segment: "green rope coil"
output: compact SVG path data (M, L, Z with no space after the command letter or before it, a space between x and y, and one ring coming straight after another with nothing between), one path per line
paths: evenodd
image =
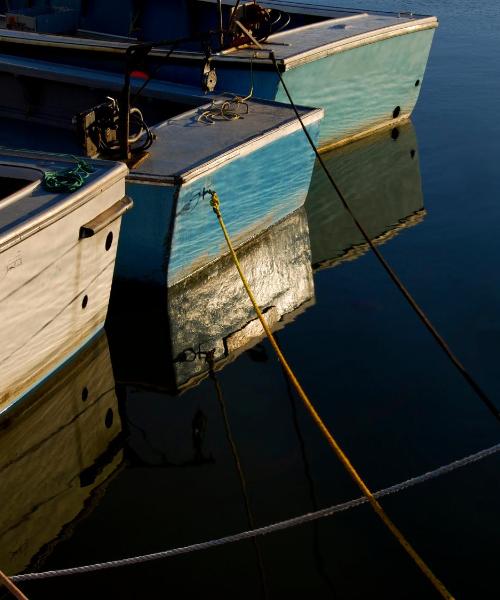
M55 157L75 160L76 166L72 168L63 169L59 171L46 171L42 180L42 184L47 191L56 192L73 192L80 188L88 177L95 170L88 161L70 154L59 153L20 148L13 148L6 146L0 145L0 150L5 150L11 153L25 153L34 154L46 159L46 158Z
M77 163L75 167L63 169L58 171L45 171L42 184L47 191L54 192L73 192L79 189L88 177L94 170L92 166L87 162L74 156Z

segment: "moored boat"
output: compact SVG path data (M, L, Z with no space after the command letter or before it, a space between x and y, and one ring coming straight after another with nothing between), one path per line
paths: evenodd
M32 387L39 383L87 342L103 327L107 312L122 215L132 204L125 194L125 178L127 171L125 164L106 161L93 161L76 165L76 159L26 151L17 152L0 148L0 340L0 413L8 409ZM47 180L59 176L75 186L75 179L82 181L73 189L52 189Z
M158 85L144 88L131 113L140 114L140 134L134 129L134 135L148 141L147 152L144 146L131 158L127 189L135 205L122 231L117 260L118 277L171 286L227 252L217 221L210 206L210 191L217 192L221 200L224 217L236 245L242 244L300 207L305 201L314 163L314 155L291 107L263 100L219 97L210 102L200 98L197 107L186 111L178 87L162 81ZM120 131L121 123L117 103L104 97L123 89L123 78L106 72L68 66L64 73L59 65L33 59L3 56L0 60L0 82L6 91L0 100L0 143L6 145L105 156L109 145L105 137ZM300 107L300 113L313 138L317 138L323 110ZM145 118L155 126L147 127L137 106L143 109Z
M256 96L275 101L288 101L269 53L274 53L277 66L295 102L302 105L323 107L326 112L318 144L323 147L344 143L383 127L392 126L410 116L418 98L437 21L435 17L403 12L398 13L317 6L301 2L264 1L260 3L210 0L178 0L165 3L146 1L134 10L132 0L124 2L102 2L71 3L77 24L50 34L34 24L31 31L14 30L23 13L22 7L10 17L10 29L0 31L1 51L41 56L55 62L94 65L110 70L120 69L119 57L133 40L176 39L176 43L166 48L156 47L140 66L145 76L191 85L195 96L204 88L218 92L227 91L245 95L251 90ZM202 36L208 30L218 30L215 35Z

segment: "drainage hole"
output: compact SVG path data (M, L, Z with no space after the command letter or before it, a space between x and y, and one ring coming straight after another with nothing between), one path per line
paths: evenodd
M82 396L82 401L86 401L88 397L89 393L87 386L82 389L81 398Z
M397 118L399 115L401 111L401 110L400 106L396 106L394 110L393 111L393 118Z
M420 81L418 78L415 83L415 87L418 87L420 85Z
M113 240L113 232L110 231L106 237L105 246L106 251L109 251L110 247L111 248Z
M88 301L88 297L89 296L85 295L82 300L82 309L85 309L87 307Z
M413 160L414 158L416 153L414 149L413 148L410 152L410 155Z
M398 128L396 127L391 130L391 136L393 140L397 140L399 136L400 133Z

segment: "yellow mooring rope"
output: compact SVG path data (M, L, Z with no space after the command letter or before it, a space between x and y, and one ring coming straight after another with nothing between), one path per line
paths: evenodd
M212 190L206 191L211 197L210 203L216 215L223 233L233 261L237 269L243 284L262 326L288 377L314 421L326 438L329 444L348 472L360 489L377 514L440 594L448 600L454 600L454 598L443 584L436 576L388 516L363 480L326 426L309 399L281 351L263 315L240 265L224 222L220 209L220 201L216 192Z

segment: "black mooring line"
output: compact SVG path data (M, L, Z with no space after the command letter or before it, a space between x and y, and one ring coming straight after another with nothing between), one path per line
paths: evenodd
M281 83L298 120L322 168L339 197L345 209L349 214L358 229L385 270L422 322L457 369L472 389L493 415L500 422L500 411L457 357L410 293L374 244L350 208L344 196L324 162L302 119L279 70L274 52L270 51L270 56Z

